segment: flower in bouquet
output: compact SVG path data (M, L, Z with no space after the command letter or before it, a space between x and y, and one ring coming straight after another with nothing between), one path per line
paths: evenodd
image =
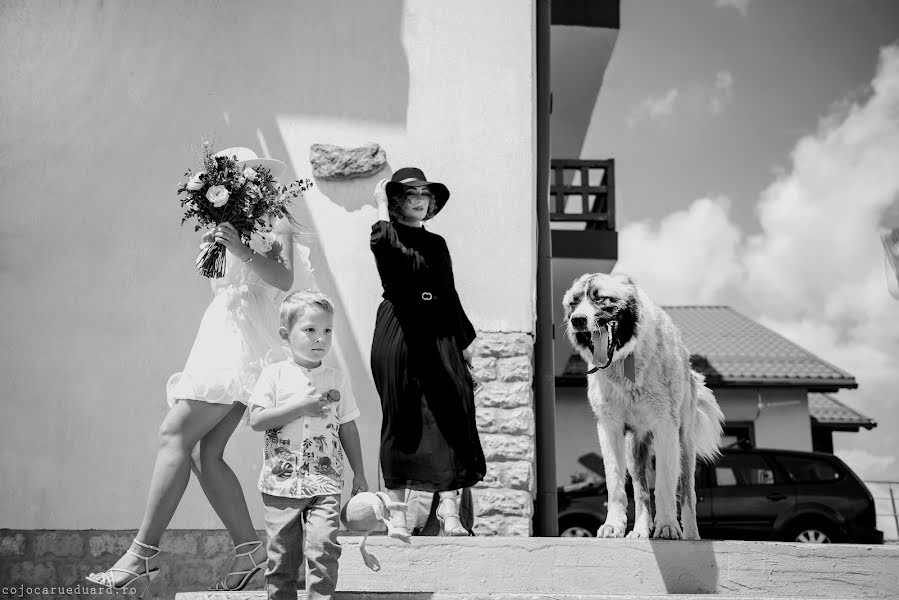
M191 178L185 185L186 189L190 191L197 191L203 188L205 184L204 183L205 174L203 171L199 171L191 177Z
M217 185L209 188L206 193L206 198L214 207L219 208L228 202L230 194L225 186L221 185Z
M181 225L192 219L196 220L195 231L228 222L235 227L244 243L248 243L252 233L270 231L274 221L279 218L293 219L289 210L291 201L313 186L309 179L295 181L284 187L265 164L284 165L276 161L256 158L256 154L246 148L236 148L214 154L208 142L203 145L202 168L195 173L189 169L185 174L187 181L180 184L178 189L181 205L185 210ZM203 246L196 266L203 276L214 278L223 276L225 265L225 247L214 242Z

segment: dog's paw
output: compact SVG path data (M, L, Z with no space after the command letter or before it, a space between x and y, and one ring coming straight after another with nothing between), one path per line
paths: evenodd
M635 528L627 534L626 538L631 539L647 539L650 537L650 533L649 528Z
M667 524L663 523L657 524L652 537L660 539L678 540L683 538L683 534L678 524L676 522Z
M652 519L649 516L648 509L644 509L639 515L635 522L633 529L626 537L630 539L645 539L650 538L653 527Z
M604 523L598 530L596 536L598 538L620 538L624 537L625 531L625 526L609 523Z

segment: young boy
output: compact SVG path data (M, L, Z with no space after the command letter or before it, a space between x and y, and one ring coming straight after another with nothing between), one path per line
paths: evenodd
M342 485L343 455L345 451L354 476L353 493L367 491L356 419L359 414L347 377L339 370L321 365L331 346L334 308L328 297L318 292L303 291L290 294L281 304L279 335L289 344L292 358L269 366L262 371L250 400L250 424L255 431L266 430L263 468L257 485L262 493L268 542L267 592L271 600L296 599L299 573L305 555L307 566L307 599L329 599L333 597L338 575L338 559L342 551L337 539Z

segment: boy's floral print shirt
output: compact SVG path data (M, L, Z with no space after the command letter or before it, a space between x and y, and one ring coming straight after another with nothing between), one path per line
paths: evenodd
M264 461L258 484L259 491L272 495L297 498L307 498L321 495L342 494L343 453L339 438L339 426L357 418L360 414L346 376L339 370L324 365L309 370L290 359L266 367L261 374L248 404L267 408L275 407L308 394L311 384L319 395L333 389L340 393L340 401L332 404L326 417L302 417L279 428L266 431L265 437Z

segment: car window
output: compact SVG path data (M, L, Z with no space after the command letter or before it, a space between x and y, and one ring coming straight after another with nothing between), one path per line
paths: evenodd
M825 459L814 457L792 456L779 456L777 459L782 465L792 481L805 483L810 482L835 481L841 478L841 474L834 465Z
M773 485L775 481L774 471L763 456L751 454L726 454L718 462L715 467L716 478L718 487L761 485Z

